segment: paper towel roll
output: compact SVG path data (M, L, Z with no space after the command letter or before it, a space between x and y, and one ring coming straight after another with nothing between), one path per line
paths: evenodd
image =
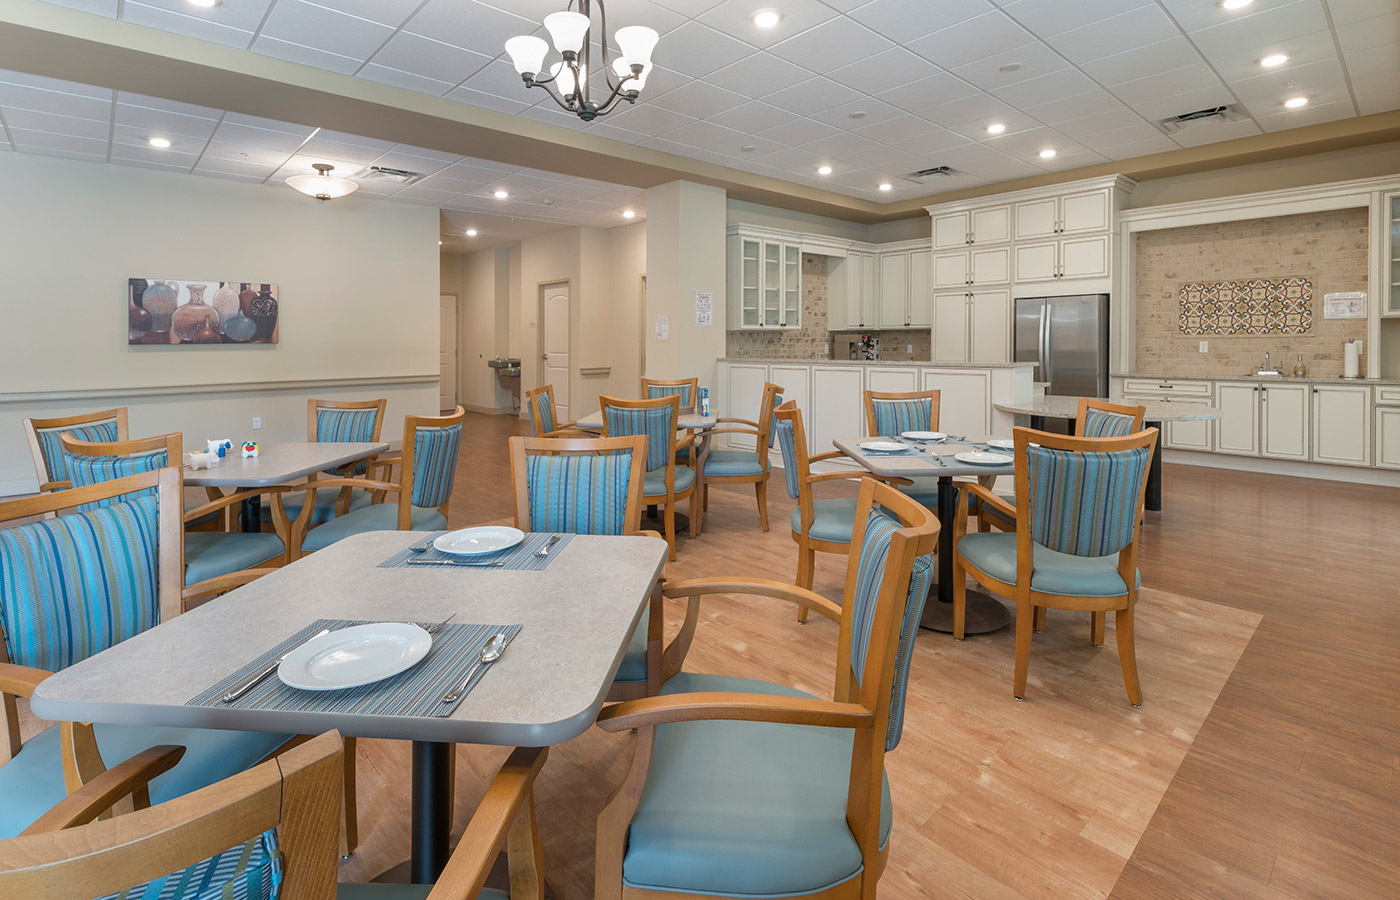
M1348 341L1344 346L1344 377L1349 378L1355 378L1359 376L1359 345L1353 341Z

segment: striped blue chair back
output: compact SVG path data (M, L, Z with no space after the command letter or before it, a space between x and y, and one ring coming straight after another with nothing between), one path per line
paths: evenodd
M786 489L791 499L798 499L800 495L800 477L798 451L793 423L789 421L779 419L774 422L773 431L783 457Z
M126 890L107 895L97 900L277 900L282 882L282 858L275 829L271 829L246 842L187 868Z
M531 530L594 535L622 535L630 530L626 517L633 454L629 449L605 454L531 454L526 457L526 481Z
M1032 540L1052 550L1081 557L1101 557L1120 552L1132 542L1150 461L1150 447L1116 451L1074 451L1027 446L1027 464L1029 516L1027 520Z
M463 427L458 423L443 427L419 427L414 431L413 476L410 502L413 506L425 508L437 508L448 502L452 493Z
M650 408L630 408L607 405L604 409L607 435L614 436L644 435L648 438L647 449L646 471L653 471L663 468L670 462L675 440L675 423L673 417L674 408L669 405Z
M75 439L92 442L114 442L120 439L117 420L115 418L80 425L43 429L36 429L35 433L50 481L71 481L67 473L66 462L66 453L61 443L61 435L68 434Z
M56 672L148 629L159 623L157 497L125 494L121 502L0 530L0 621L10 662Z
M768 423L768 446L770 450L774 447L776 439L776 418L773 413L783 402L783 396L779 393L774 393L770 409L766 411Z
M852 612L851 666L858 682L862 679L876 615L880 585L884 578L892 537L900 526L898 521L877 507L869 512L860 553ZM893 751L901 738L906 693L914 643L926 597L934 578L934 564L931 554L915 558L899 637L886 738L886 751Z
M374 441L375 428L378 412L377 408L356 409L318 408L316 412L316 442L352 442L365 443ZM369 460L365 459L355 463L347 473L356 477L367 473ZM326 474L339 475L342 470L335 468L325 470Z
M682 385L666 385L648 384L647 389L647 399L653 400L671 396L679 396L681 408L694 406L690 383Z
M932 411L932 401L928 398L900 400L878 399L871 400L878 436L897 436L906 431L931 431Z
M540 437L555 430L555 419L552 392L544 392L536 395L533 399L534 411L535 415L531 416L531 423L534 430L534 436Z
M75 488L109 481L166 467L170 463L167 450L162 449L126 455L85 456L64 451L65 463L69 478ZM121 502L131 494L96 501L80 506L79 510L88 510ZM154 495L155 488L144 490L140 495Z
M1125 437L1133 433L1135 422L1135 417L1116 413L1091 407L1086 410L1082 436L1094 438L1111 437Z

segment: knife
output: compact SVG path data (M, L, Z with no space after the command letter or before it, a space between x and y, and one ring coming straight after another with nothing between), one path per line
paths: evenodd
M330 632L331 628L327 627L299 644L279 657L238 688L224 695L220 700L225 703L234 702L275 671L286 658L297 649L305 644Z

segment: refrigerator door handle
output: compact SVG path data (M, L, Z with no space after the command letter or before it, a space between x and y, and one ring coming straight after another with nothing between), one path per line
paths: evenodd
M1040 321L1039 348L1041 363L1041 377L1053 389L1053 372L1052 357L1050 351L1050 318L1051 304L1047 300L1042 307Z

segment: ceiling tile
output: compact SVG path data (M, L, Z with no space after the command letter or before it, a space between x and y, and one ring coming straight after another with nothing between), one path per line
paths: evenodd
M1261 133L1260 129L1252 120L1243 120L1235 122L1218 123L1202 126L1198 129L1188 128L1171 136L1178 145L1185 147L1197 146L1218 141L1250 136Z
M1189 30L1189 35L1198 48L1209 57L1224 55L1240 47L1253 47L1327 29L1328 25L1320 0L1296 0L1291 3L1271 5L1248 17L1233 18L1200 30Z
M200 7L192 5L188 0L134 0L141 5L164 10L181 16L232 28L251 33L258 30L274 0L241 0L212 7ZM129 11L133 0L128 0L120 6Z
M495 54L490 56L406 32L401 32L394 35L371 59L372 63L439 81L459 84L491 61Z
M1257 120L1261 128L1266 132L1279 131L1327 122L1350 117L1355 114L1355 108L1349 96L1345 98L1325 103L1310 104L1303 109L1293 110L1284 109L1273 114L1259 116Z
M508 99L515 100L532 105L545 98L545 88L527 88L511 63L503 59L497 59L474 73L463 82L461 86Z
M748 102L748 98L740 94L700 81L695 81L651 101L652 105L698 118L710 118L716 115L742 106Z
M1043 38L1055 35L1100 21L1125 12L1151 4L1154 0L1075 0L1069 4L1062 0L1016 0L999 4L1003 11L1022 25Z
M992 95L1014 107L1021 108L1042 104L1056 99L1096 90L1098 85L1076 69L1063 69L1053 73L993 90Z
M699 22L759 48L765 48L796 35L833 18L838 13L820 0L783 0L773 5L780 8L783 18L775 27L759 28L753 24L751 17L754 12L765 7L754 0L724 0L697 18Z
M870 97L865 97L860 99L837 105L809 116L812 119L848 131L867 127L876 123L899 117L907 114L897 108Z
M813 71L829 71L871 57L896 45L890 40L845 17L837 17L801 34L773 46L768 52Z
M320 132L316 137L306 143L299 151L302 155L313 156L324 156L329 159L335 159L367 165L379 158L388 148L371 148L343 143L331 140L322 140Z
M1156 42L1180 35L1180 31L1174 22L1157 5L1145 5L1047 38L1048 44L1072 62L1082 64L1111 55L1124 47Z
M706 122L695 122L665 133L665 139L694 147L713 149L718 144L723 143L744 142L748 136L741 132Z
M814 77L786 88L774 91L761 98L765 101L779 107L804 116L816 113L833 105L844 103L862 97L859 92L821 77Z
M827 77L836 82L871 95L908 85L912 82L940 73L939 67L901 47L894 47L863 60L828 72Z
M1400 108L1400 71L1396 71L1390 78L1375 84L1368 84L1366 92L1358 91L1356 101L1362 115L1368 115Z
M747 132L753 133L794 121L797 117L793 114L767 103L757 100L753 100L731 108L723 112L710 116L709 120L717 124Z
M1143 139L1120 144L1105 145L1097 148L1114 159L1130 159L1142 156L1173 151L1180 149L1179 145L1160 133Z
M117 13L118 0L47 0L53 4L109 18L115 18ZM0 146L0 149L9 149L8 146Z
M801 148L811 151L830 155L842 160L849 162L849 155L858 151L865 151L880 146L880 143L853 133L848 133L821 142L817 145Z
M776 102L772 95L811 79L811 72L765 51L749 56L710 74L704 79L709 83L768 102Z
M203 150L202 160L221 160L246 166L257 166L266 167L271 172L278 168L290 158L290 154L285 151L272 150L254 147L250 145L228 143L219 141L210 141Z
M403 27L406 31L487 55L503 53L504 42L513 36L533 34L543 30L539 20L523 17L475 0L428 0L427 4Z
M1202 57L1188 39L1179 35L1160 41L1135 47L1125 52L1115 53L1084 64L1081 68L1090 76L1104 85L1109 86L1202 63Z
M344 56L317 48L305 46L261 35L254 42L252 51L268 56L342 74L352 74L362 65L362 58Z
M96 154L105 158L107 150L107 142L105 138L97 139L82 136L27 129L11 124L7 129L17 149L23 152L27 149L38 148Z
M950 73L941 72L877 94L876 98L906 111L917 114L943 103L977 94L979 89Z
M404 24L405 20L421 5L422 0L318 0L317 5L330 7L339 12L353 15L397 28Z
M898 42L904 43L994 10L994 6L986 0L940 0L936 2L909 2L905 0L875 0L850 11L850 17L882 35Z
M667 36L665 45L659 44L654 58L657 63L691 77L701 77L753 54L757 48L692 20L677 28Z
M4 112L7 125L11 131L34 131L85 138L106 142L112 129L109 121L70 117L32 110L7 108Z
M757 136L770 140L794 146L804 145L831 138L844 132L840 129L811 119L803 118L758 131Z
M1160 137L1168 150L1175 146L1158 128L1143 121L1139 121L1130 125L1096 133L1087 137L1080 138L1078 142L1089 149L1102 153L1109 151L1118 146L1129 144L1140 144Z
M1135 112L1126 108L1120 107L1069 120L1058 122L1055 126L1058 131L1076 139L1083 140L1088 136L1144 123L1144 118Z
M642 103L635 106L612 113L607 118L610 123L619 127L650 136L659 136L669 131L696 121L694 117L688 116L647 103Z
M995 147L995 143L1008 135L1043 127L1046 123L1014 110L994 117L985 118L949 127L949 131L971 140L987 142L988 146ZM1005 126L1005 131L995 135L988 133L985 129L994 122Z
M968 146L972 143L964 137L947 130L935 128L926 133L895 144L897 148L918 156L926 156L955 148Z
M1336 30L1343 51L1347 53L1362 51L1400 42L1400 11L1393 11L1388 14L1338 26Z
M453 90L453 85L448 83L368 62L357 72L356 76L380 83L437 96L444 96ZM502 111L513 112L527 108L531 104L519 103L516 108ZM476 91L467 91L472 94L481 94Z
M935 127L923 119L909 114L904 114L857 129L856 134L884 144L889 144L919 136L931 130Z
M1354 53L1348 53L1345 58L1345 67L1359 90L1370 90L1381 86L1389 73L1400 67L1400 43L1397 43Z
M220 120L185 115L143 107L117 104L114 120L118 125L145 133L147 137L156 136L166 137L177 143L180 137L202 140L208 139Z
M18 84L0 83L0 106L31 109L85 118L100 119L111 115L113 91L107 91L106 99L90 96L83 96Z
M1237 80L1231 83L1232 90L1254 115L1269 115L1281 109L1283 101L1294 96L1308 97L1311 106L1342 100L1351 100L1340 63L1334 59L1329 59L1290 68L1287 72L1270 72L1250 78Z
M1279 5L1279 1L1253 3L1243 8L1231 10L1220 8L1218 4L1208 0L1157 0L1178 24L1181 29L1190 32L1226 23L1241 21L1260 14ZM1291 0L1281 0L1285 4Z
M1229 105L1234 99L1232 94L1223 87L1194 90L1160 99L1134 104L1133 109L1146 119L1155 120L1217 106Z
M921 113L921 117L947 128L966 123L992 120L1009 115L1015 111L1011 106L987 94L980 94L934 107Z
M19 151L38 155L58 157L96 162L107 162L106 151L98 152L77 150L64 147L54 147L41 144L20 143L16 140L15 149Z
M368 59L395 31L386 25L301 0L277 0L259 34L259 44L263 38L270 38L330 52L362 61Z
M164 150L153 148L143 142L139 144L122 143L114 141L110 148L110 155L113 161L132 162L142 162L189 172L198 158L198 153L184 152L173 149Z
M1202 64L1196 64L1184 68L1114 85L1109 90L1124 103L1134 107L1143 103L1188 92L1209 89L1221 90L1221 95L1225 96L1221 83L1209 66Z
M907 48L938 65L949 69L970 63L1023 46L1035 40L1034 36L999 11L993 11L967 20L906 43Z
M289 154L296 151L310 134L310 128L306 134L296 135L248 126L230 121L228 116L215 132L213 137L220 142L285 152Z
M248 49L255 33L250 29L241 29L223 24L213 18L174 12L131 0L123 0L120 17L123 21L241 49ZM187 10L194 12L199 8L186 6Z
M952 70L955 75L984 90L995 90L1061 71L1071 71L1064 59L1044 44L1030 43L997 53L990 53L985 57L957 67ZM1002 72L1003 67L1012 71Z
M1093 90L1084 93L1065 97L1042 104L1023 107L1022 111L1027 115L1045 124L1056 125L1060 122L1106 111L1125 108L1113 95L1101 90Z
M168 152L184 153L197 155L203 151L208 142L208 137L183 136L166 130L153 130L114 123L111 129L111 140L115 143L121 143L136 146L149 146L150 137L165 137L172 142Z
M1327 4L1333 23L1338 26L1390 13L1395 11L1395 0L1327 0Z
M261 164L239 159L228 159L210 155L206 153L193 168L195 172L201 174L212 174L216 173L231 174L261 180L270 177L280 165L281 159L275 164Z
M117 102L122 105L137 106L155 110L175 113L183 116L198 117L215 120L223 115L221 110L123 91L118 91Z
M843 159L853 166L868 168L879 171L902 172L923 167L913 156L905 151L886 145L879 145L863 150L859 150L843 154Z

